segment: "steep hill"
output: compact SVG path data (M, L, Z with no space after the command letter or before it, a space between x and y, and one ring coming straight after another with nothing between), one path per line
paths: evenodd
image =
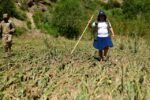
M96 20L96 11L98 12L102 5L108 15L109 18L115 31L116 35L113 39L114 47L110 49L109 56L109 61L101 63L98 60L98 51L94 49L92 45L93 43L91 32L87 30L82 39L73 54L71 54L71 50L72 50L77 41L76 39L68 39L62 36L58 35L57 30L53 30L54 27L51 27L52 17L55 8L60 1L61 0L16 0L15 2L16 8L14 11L16 15L15 10L18 11L16 18L12 17L11 20L15 23L16 27L16 34L20 34L13 37L13 56L6 58L4 56L4 51L2 45L2 41L0 41L0 100L150 100L150 57L149 26L149 20L147 20L149 14L143 10L144 14L137 11L134 17L130 19L125 17L123 12L123 8L121 8L122 0L109 0L112 1L118 1L113 4L107 5L108 0L98 0L94 2L93 0L81 0L82 6L85 11L84 14L85 19L78 22L82 23L81 29L84 29L88 21L91 14L95 13L95 18L92 20ZM130 10L126 9L130 13L134 12L133 6L131 4ZM102 1L107 2L99 5L98 1ZM51 36L52 34L56 34L56 37ZM136 7L139 7L140 2L139 4L137 3ZM146 36L144 38L144 34L149 34ZM137 12L140 15L136 16ZM128 3L126 4L127 8L128 8ZM132 0L128 0L131 2L132 4ZM64 7L63 5L60 7ZM69 22L70 20L66 20Z
M40 36L34 36L29 34L14 39L13 56L7 59L3 57L3 50L1 46L0 49L0 99L5 100L55 100L114 100L119 100L123 98L125 100L135 99L138 100L149 100L150 96L150 73L149 69L150 63L150 47L146 41L140 38L137 45L137 53L134 53L134 42L130 38L117 36L114 40L114 47L110 50L109 55L109 61L107 62L101 63L96 60L97 55L96 51L92 46L92 41L81 41L79 45L75 51L72 55L70 53L76 41L66 39L61 37L55 38L46 35Z

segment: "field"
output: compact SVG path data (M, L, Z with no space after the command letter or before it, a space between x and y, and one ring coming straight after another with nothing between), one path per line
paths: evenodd
M92 40L82 40L75 51L72 55L70 53L73 47L76 42L75 40L69 40L62 37L55 38L50 36L44 35L36 36L26 35L14 38L13 51L13 56L9 58L3 58L4 55L2 46L0 43L0 99L3 100L150 100L150 47L148 42L141 38L140 37L136 43L133 39L126 37L116 36L113 41L115 46L110 50L109 55L109 61L101 63L96 60L97 54L96 50L92 46Z

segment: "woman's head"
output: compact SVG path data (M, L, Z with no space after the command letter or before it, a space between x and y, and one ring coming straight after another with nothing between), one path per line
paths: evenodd
M107 19L107 17L104 11L101 10L98 15L97 21L99 22L104 21L108 20Z

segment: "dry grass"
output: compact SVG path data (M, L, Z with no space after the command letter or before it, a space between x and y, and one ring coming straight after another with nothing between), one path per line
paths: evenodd
M14 44L13 49L14 55L10 58L4 60L3 55L2 47L0 47L0 99L5 100L68 100L129 100L150 100L150 72L149 68L150 64L150 46L143 39L139 39L137 46L137 53L134 53L134 43L131 39L124 37L117 37L114 41L115 46L111 50L109 54L110 56L110 61L101 64L94 58L95 54L95 49L93 49L91 41L82 41L72 56L70 53L76 41L64 39L65 38L53 38L48 36L44 37L32 37L22 36L14 39Z

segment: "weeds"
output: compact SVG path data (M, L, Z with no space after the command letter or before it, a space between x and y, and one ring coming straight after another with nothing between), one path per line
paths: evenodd
M73 45L77 41L69 40L65 39L61 37L55 38L46 36L46 38L40 37L28 38L28 40L24 37L18 37L21 39L14 39L15 43L13 49L14 54L10 59L6 59L2 58L3 52L0 52L0 70L1 68L0 77L0 97L2 100L9 99L26 99L24 100L33 99L42 99L53 100L57 99L62 100L105 100L106 98L119 100L122 99L129 100L136 99L140 100L150 98L149 87L150 83L149 74L149 68L150 64L148 58L150 53L148 49L143 48L148 47L143 39L139 39L138 44L138 52L135 54L132 53L130 48L127 48L131 45L133 47L134 42L131 42L130 38L120 37L114 41L115 47L111 49L110 54L110 61L103 64L99 64L99 62L95 59L93 57L95 51L92 47L92 42L86 41L81 42L76 50L73 55L69 55ZM120 50L120 46L121 42L124 46L124 49ZM125 38L123 43L121 40ZM88 49L86 47L91 44Z

